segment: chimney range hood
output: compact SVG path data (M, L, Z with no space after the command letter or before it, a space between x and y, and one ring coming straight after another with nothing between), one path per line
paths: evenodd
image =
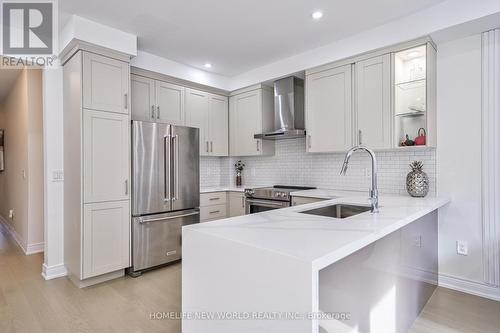
M296 77L287 77L274 82L274 131L260 134L255 134L254 139L274 140L291 139L305 137L306 133L304 123L304 80Z

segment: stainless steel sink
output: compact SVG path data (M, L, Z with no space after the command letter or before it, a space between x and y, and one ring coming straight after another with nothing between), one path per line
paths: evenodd
M349 217L360 214L365 212L370 211L370 207L366 206L353 205L343 204L337 204L310 210L305 211L301 211L300 213L307 214L316 215L341 219Z

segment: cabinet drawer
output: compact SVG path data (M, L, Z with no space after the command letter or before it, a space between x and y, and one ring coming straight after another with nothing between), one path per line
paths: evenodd
M204 193L200 194L200 207L210 206L215 205L225 204L227 200L226 197L226 192L213 192L209 193Z
M200 220L203 221L211 220L216 219L222 219L227 217L227 208L225 204L221 204L219 205L215 205L211 206L203 207L200 208Z

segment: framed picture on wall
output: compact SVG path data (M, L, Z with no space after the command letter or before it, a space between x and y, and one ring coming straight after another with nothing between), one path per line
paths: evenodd
M0 172L3 171L4 171L4 130L2 129L0 129Z

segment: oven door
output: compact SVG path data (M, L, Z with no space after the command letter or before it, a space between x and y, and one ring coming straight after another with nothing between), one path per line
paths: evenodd
M290 206L290 202L286 201L278 201L268 200L256 199L246 198L245 205L245 214L252 214L271 210L288 207Z

